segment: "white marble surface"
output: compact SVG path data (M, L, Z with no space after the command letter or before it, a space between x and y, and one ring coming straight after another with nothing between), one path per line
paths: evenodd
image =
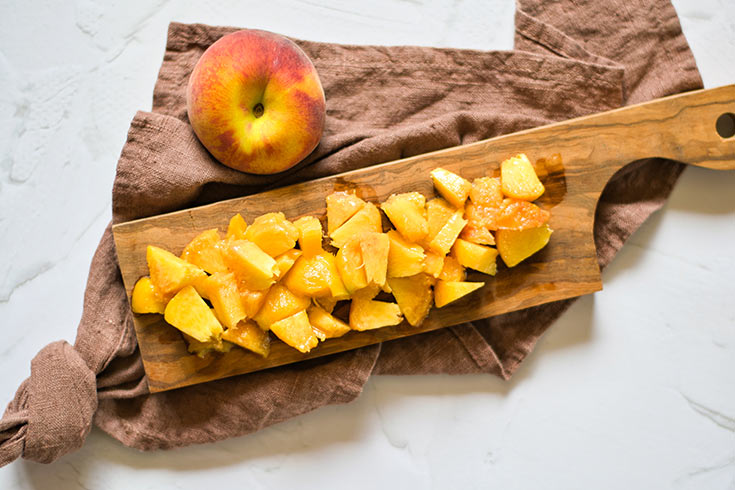
M369 382L361 399L349 405L325 408L250 436L205 446L145 454L129 449L95 429L83 449L48 466L19 461L0 470L0 489L197 489L236 484L238 488L274 488L296 483L303 488L430 488L735 488L735 251L735 174L688 169L665 208L646 223L604 273L605 291L580 300L549 332L509 383L489 376L376 377ZM29 362L39 349L54 339L74 340L90 258L110 215L110 192L116 160L135 110L148 108L163 49L169 20L258 27L308 39L346 43L411 44L486 49L512 47L513 2L508 0L300 1L98 1L0 1L0 324L0 402L5 403L29 372ZM673 0L708 88L735 82L735 4L730 0Z

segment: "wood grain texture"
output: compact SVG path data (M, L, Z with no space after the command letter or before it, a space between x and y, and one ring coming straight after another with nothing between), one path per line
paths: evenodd
M502 160L523 151L534 161L559 152L563 163L551 169L545 183L547 191L538 202L552 213L550 225L554 231L549 246L512 270L500 265L497 277L470 274L470 280L487 280L486 286L459 302L433 311L419 328L404 324L367 332L351 332L341 338L326 340L306 356L278 341L273 343L271 355L265 359L237 347L228 354L202 359L188 353L181 335L158 315L134 315L135 327L150 390L157 392L309 359L598 291L602 287L593 236L595 210L601 193L611 176L628 163L644 158L659 157L713 169L735 169L735 138L722 139L715 130L716 119L723 113L735 113L735 85L697 91L452 148L214 204L115 225L113 230L122 276L129 296L137 279L147 273L145 246L157 245L177 253L198 233L213 226L225 230L230 217L239 211L249 223L255 216L272 211L282 211L291 219L310 214L325 218L325 196L336 190L353 189L365 200L382 201L394 193L418 191L429 197L434 195L429 174L435 167L443 167L470 179L496 173Z

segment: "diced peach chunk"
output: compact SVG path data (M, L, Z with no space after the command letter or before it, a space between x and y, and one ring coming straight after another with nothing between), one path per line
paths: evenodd
M434 287L434 299L436 308L440 308L459 299L484 286L485 282L460 282L439 280Z
M338 300L333 297L328 297L324 298L314 298L313 300L315 305L317 305L327 312L331 314L333 312Z
M328 338L333 338L340 337L350 331L350 326L338 319L317 305L313 305L306 310L310 322L317 336L320 340L324 340Z
M223 328L213 312L192 286L187 286L182 289L168 302L164 314L165 321L181 331L201 342L207 342L221 338Z
M275 258L277 270L277 274L276 274L278 278L283 278L291 268L299 257L302 255L302 251L294 248L283 253Z
M462 266L490 275L495 275L497 270L496 260L498 253L496 249L466 241L462 239L457 239L452 249L452 254Z
M238 285L234 274L230 272L228 273L217 273L210 276L207 288L208 297L215 311L217 317L222 325L228 328L235 326L238 322L246 317L246 312L238 289Z
M322 254L328 264L330 276L330 281L329 285L330 291L330 295L322 299L321 303L334 306L332 302L336 303L338 301L349 299L350 293L346 288L336 264L336 257L330 253L325 253Z
M266 296L264 303L253 319L262 329L268 330L271 324L277 321L292 315L307 308L311 302L309 298L295 294L282 284L276 284L271 288Z
M255 316L260 310L265 302L268 292L269 294L270 289L260 290L253 290L245 288L239 284L238 288L243 306L246 313L246 318L254 318Z
M247 224L243 217L238 213L232 217L229 222L226 235L226 239L230 239L237 240L245 239L245 233L247 228Z
M211 274L219 272L226 272L227 268L222 253L222 242L218 230L215 228L203 232L196 236L184 249L181 255L182 259L197 266Z
M330 234L332 246L340 248L350 239L364 232L382 232L382 221L380 212L374 204L370 203L366 203L361 209L341 226Z
M157 313L164 314L166 303L160 300L156 293L152 283L148 276L144 276L137 281L134 287L131 301L132 311L137 314Z
M428 232L422 243L427 249L429 244L450 218L455 213L456 208L443 198L439 197L427 201L426 206Z
M472 183L472 188L469 197L471 202L477 205L493 207L499 206L503 199L502 187L500 182L497 178L483 177L474 180Z
M446 255L466 224L468 223L463 217L463 210L457 210L449 219L439 232L434 238L429 245L431 250L441 255Z
M186 286L190 285L199 278L207 276L205 272L197 266L189 263L169 252L161 248L154 246L148 246L146 256L150 274L150 279L156 294L161 301L166 302L180 290Z
M298 228L299 234L298 242L301 250L305 255L310 256L316 255L323 252L322 245L322 237L323 233L321 223L318 218L311 216L305 216L294 221L294 225Z
M234 272L240 282L248 288L258 290L267 288L274 283L277 270L276 261L262 250L255 243L245 240L234 240L229 241L224 255L230 270Z
M512 230L499 230L497 233L497 247L501 257L508 267L512 267L534 254L545 246L548 242L553 231L546 223L545 225L520 231Z
M298 259L284 279L283 284L290 290L298 295L312 297L319 297L328 296L332 293L330 287L331 281L331 270L329 261L324 257L324 253L319 255L309 256L303 255Z
M384 202L380 206L399 233L409 241L416 242L424 238L428 232L428 226L425 207L425 199L423 195L417 192L411 192L412 193L396 194L392 195Z
M347 291L352 294L358 290L365 288L368 284L363 261L359 235L344 243L337 253L335 262L341 278Z
M385 284L387 271L390 245L390 241L387 235L383 233L371 232L366 232L359 235L360 246L366 278L368 284L374 284L381 287Z
M502 191L507 197L529 201L533 201L540 197L545 190L528 158L525 154L520 154L502 162L501 167L501 173Z
M412 276L423 271L425 254L423 249L420 245L407 242L399 233L394 230L390 230L386 234L390 242L387 267L387 277L403 277Z
M200 277L192 283L192 285L200 296L204 299L209 299L209 288L213 282L211 279L212 276L206 275L204 277Z
M270 329L280 340L303 353L307 353L318 344L318 339L310 324L306 311L302 311L275 322L270 325Z
M435 187L442 197L457 208L462 208L468 197L472 186L470 182L456 174L442 168L437 168L430 173Z
M330 235L355 214L365 205L365 201L351 193L342 191L333 193L326 197L327 217L327 222L328 234Z
M435 278L438 278L443 268L445 257L434 252L430 251L425 251L424 267L423 272Z
M513 230L523 230L540 227L549 221L550 216L549 212L540 208L534 204L526 201L513 199L505 199L502 204L497 220L498 229Z
M494 237L490 231L486 228L481 226L476 226L468 220L467 224L463 229L460 235L461 238L470 242L483 245L494 245L495 241Z
M349 316L349 324L352 329L360 331L375 329L387 326L398 325L402 320L400 309L397 304L369 299L358 296L352 299Z
M467 225L478 228L484 228L488 230L498 230L497 220L502 204L498 207L475 204L471 202L465 206L465 216L469 224Z
M400 309L409 324L417 326L421 323L428 314L432 305L433 299L432 289L431 288L435 281L433 277L423 273L414 276L401 278L389 278L388 283Z
M275 257L294 247L299 236L299 230L294 224L287 220L282 212L273 212L257 217L245 232L245 239L255 244L263 251L272 257Z
M264 357L268 357L270 350L270 337L268 333L260 328L254 322L245 320L240 322L233 327L227 329L222 335L222 339L226 341L231 342Z
M438 278L443 281L464 281L466 278L466 273L464 268L455 257L448 255L444 257L443 266Z

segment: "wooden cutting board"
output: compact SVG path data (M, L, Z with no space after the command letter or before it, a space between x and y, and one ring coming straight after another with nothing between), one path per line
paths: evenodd
M351 332L343 337L323 342L309 354L302 354L279 341L273 342L270 357L264 358L240 348L204 359L189 354L181 335L158 315L134 315L135 327L150 390L157 392L314 358L598 291L602 288L593 235L594 214L599 197L610 177L626 164L647 157L661 157L712 169L735 169L735 138L730 135L729 127L735 119L735 85L697 91L452 148L214 204L115 225L113 231L121 272L129 296L138 278L147 274L146 245L157 245L178 254L189 241L201 231L215 227L225 230L230 217L239 211L248 222L265 212L283 211L291 220L307 214L325 217L325 197L333 191L352 189L362 198L374 202L383 201L392 194L417 190L430 199L434 194L429 174L435 167L443 167L470 179L497 173L501 161L522 151L533 161L560 153L562 161L550 167L545 182L547 191L538 202L552 213L550 224L554 232L548 246L521 265L508 270L499 259L499 273L493 278L479 274L467 280L487 280L486 286L457 303L433 311L419 328L404 324L366 332Z

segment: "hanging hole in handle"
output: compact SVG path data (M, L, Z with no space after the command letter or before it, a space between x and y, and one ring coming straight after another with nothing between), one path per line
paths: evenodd
M724 113L719 116L716 122L716 131L722 138L726 139L735 136L735 114L729 113Z

